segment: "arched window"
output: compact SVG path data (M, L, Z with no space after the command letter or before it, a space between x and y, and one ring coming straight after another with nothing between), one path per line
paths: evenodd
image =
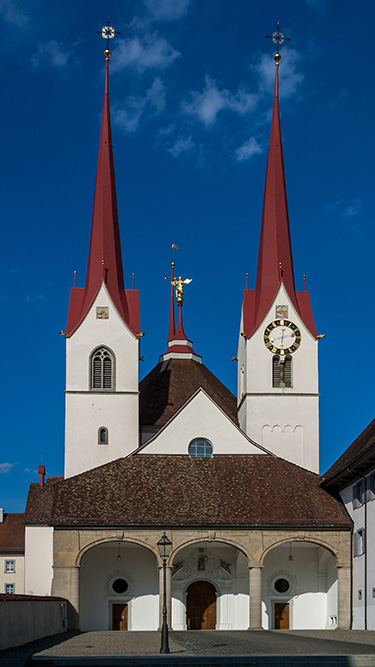
M189 445L188 451L191 458L211 458L213 455L213 449L212 445L208 440L201 438L197 438L192 441Z
M102 444L107 445L108 443L108 429L105 427L100 427L98 431L98 444Z
M272 362L272 386L281 388L288 387L292 387L292 357L288 355L284 357L280 357L279 355L274 355Z
M91 389L114 389L114 359L112 353L106 348L102 347L97 349L96 349L92 355L91 362Z

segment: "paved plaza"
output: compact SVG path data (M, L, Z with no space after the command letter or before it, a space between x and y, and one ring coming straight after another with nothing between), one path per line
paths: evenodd
M160 657L160 632L94 632L80 633L70 632L43 639L20 647L0 652L0 667L24 667L31 656L40 664L67 664L66 658L77 658L77 662L73 661L69 664L104 665L114 664L131 665L218 664L289 665L306 664L358 666L375 666L375 631L210 631L170 632L170 655ZM317 662L307 662L302 656L317 656ZM248 656L248 661L240 660L240 656ZM340 660L333 656L343 656ZM352 658L344 656L358 656Z

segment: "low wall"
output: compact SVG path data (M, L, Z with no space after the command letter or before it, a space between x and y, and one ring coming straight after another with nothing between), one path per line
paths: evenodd
M21 645L44 637L66 631L67 627L67 601L62 598L19 595L8 595L0 594L0 650Z

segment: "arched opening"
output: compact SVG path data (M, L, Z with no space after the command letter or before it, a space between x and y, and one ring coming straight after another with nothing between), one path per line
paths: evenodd
M216 627L216 590L214 585L207 581L199 580L190 584L187 589L186 593L187 627L188 630L214 630Z
M117 630L157 630L159 623L159 582L157 557L152 551L135 543L120 540L100 543L87 550L81 558L80 577L80 625L82 631Z
M249 625L249 587L248 560L246 556L239 548L223 542L202 542L190 543L176 552L172 561L172 628L176 630L197 629L247 629Z
M299 541L292 541L277 545L268 552L264 558L262 573L262 624L265 629L333 629L337 627L338 608L337 603L337 573L336 560L332 553L322 545L311 542Z
M101 347L94 350L91 356L90 383L90 388L93 390L110 390L115 388L115 370L114 355L107 347Z

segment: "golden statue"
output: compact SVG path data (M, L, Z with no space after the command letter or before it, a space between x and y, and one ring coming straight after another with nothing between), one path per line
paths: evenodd
M183 303L183 288L184 284L188 284L193 281L191 280L193 279L188 279L182 280L181 275L177 280L177 278L173 280L171 284L175 286L175 296L176 294L177 303Z

